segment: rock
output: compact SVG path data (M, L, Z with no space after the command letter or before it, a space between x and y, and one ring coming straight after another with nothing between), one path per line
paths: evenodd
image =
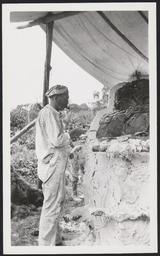
M133 134L141 136L148 136L148 131L147 133L149 126L149 113L135 113L137 114L133 114L132 117L129 118L128 121L126 121L124 125L123 130L125 134Z
M148 136L149 132L149 80L145 79L141 79L139 80L133 81L130 83L124 83L123 86L116 91L115 96L114 103L115 107L114 112L103 115L99 123L99 127L96 133L96 138L109 137L116 137L121 136L127 134L131 134L131 135L139 133L139 136Z
M124 111L118 112L118 111L111 114L104 115L100 121L100 125L98 130L97 131L96 136L97 138L108 137L115 137L120 136L122 135L123 127L126 117L125 118L125 113Z
M11 202L18 205L27 205L32 204L36 206L37 207L42 206L43 202L43 194L41 190L33 188L14 170L12 166L11 167Z

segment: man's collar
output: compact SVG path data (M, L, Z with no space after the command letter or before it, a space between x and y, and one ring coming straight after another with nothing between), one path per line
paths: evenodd
M59 112L49 104L47 104L46 107L49 108L58 115L60 116L60 112Z

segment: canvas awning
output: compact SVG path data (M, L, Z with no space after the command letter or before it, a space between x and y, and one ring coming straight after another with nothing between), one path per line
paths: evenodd
M131 75L137 70L141 71L144 74L148 75L148 13L143 11L105 11L101 12L91 11L73 13L76 15L64 15L60 12L53 12L49 14L55 15L54 22L53 40L56 44L63 51L77 64L109 89L118 83L128 81ZM10 16L10 22L16 22L31 21L30 25L34 25L33 20L36 20L46 16L48 12L12 12ZM47 26L42 22L36 23L45 31ZM68 12L63 12L64 14Z

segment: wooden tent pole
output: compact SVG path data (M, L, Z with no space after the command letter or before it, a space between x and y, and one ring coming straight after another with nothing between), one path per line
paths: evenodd
M64 11L66 12L55 13L57 14L48 13L47 15L36 20L34 20L25 25L18 26L17 29L21 29L28 28L34 26L40 25L42 24L46 24L56 20L62 19L72 16L76 15L83 12L84 11ZM11 14L11 22L12 20L12 12Z
M49 81L51 66L50 67L51 56L52 46L52 42L53 30L54 22L51 22L46 24L46 57L44 73L44 77L43 94L43 105L44 107L47 103L48 105L48 99L45 95L46 91L47 92L49 88Z
M11 144L14 142L29 130L35 125L36 119L34 120L26 126L19 132L11 138L10 143Z
M46 59L45 64L44 79L43 96L43 105L44 107L47 103L48 105L48 97L45 96L45 93L48 91L49 87L49 82L51 66L50 65L51 57L52 47L52 43L53 31L54 23L53 21L46 24ZM37 188L40 189L42 189L42 181L38 178L37 184Z
M138 12L141 16L146 22L147 23L148 23L148 19L142 11L138 11Z
M147 57L138 49L137 48L122 32L121 34L121 30L120 32L115 25L106 17L102 11L97 11L97 12L105 21L121 38L133 49L147 62L149 61Z

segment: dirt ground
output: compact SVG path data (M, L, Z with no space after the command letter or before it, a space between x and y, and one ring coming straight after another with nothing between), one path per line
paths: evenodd
M66 246L88 245L92 245L93 241L90 229L88 227L83 219L79 216L72 216L72 212L76 209L83 207L85 204L83 199L79 202L73 200L71 188L70 183L66 188L66 197L63 211L62 216L60 223L61 233L62 239ZM32 205L27 206L23 205L24 206L16 206L16 211L14 208L14 216L11 221L11 242L12 246L38 246L38 232L39 220L41 211L41 207L37 208ZM81 185L78 185L78 192L82 193L81 189Z

